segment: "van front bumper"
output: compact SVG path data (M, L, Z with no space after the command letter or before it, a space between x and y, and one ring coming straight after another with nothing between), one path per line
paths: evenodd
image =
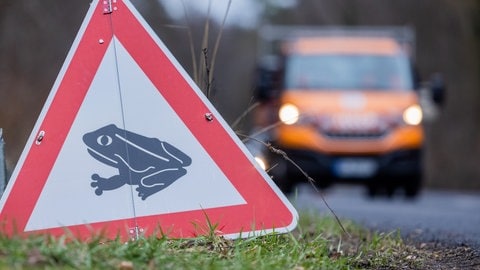
M298 166L317 181L342 181L367 182L373 179L383 178L388 179L401 179L416 176L420 176L422 171L422 158L421 149L410 149L398 150L379 155L329 155L306 150L290 149L283 149L291 160L295 162ZM297 167L289 162L284 162L285 168L283 173L287 174L289 178L299 179L302 173ZM273 160L271 164L276 163Z

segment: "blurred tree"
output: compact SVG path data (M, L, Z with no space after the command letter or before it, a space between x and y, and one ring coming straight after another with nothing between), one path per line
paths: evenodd
M428 185L437 187L480 188L480 168L477 163L480 158L480 93L480 60L478 40L480 14L479 10L480 2L473 0L458 1L452 0L427 0L423 1L409 0L398 1L392 0L379 1L357 0L300 0L296 9L265 13L271 15L269 21L274 24L343 25L367 25L374 26L385 25L410 26L416 30L416 60L419 71L425 81L429 81L431 74L442 73L447 83L447 98L439 116L434 122L427 123L426 168Z
M75 35L74 29L78 29L82 18L86 11L89 1L62 1L46 0L41 2L24 0L12 1L2 1L0 13L0 125L4 128L6 145L7 161L7 166L10 170L17 159L36 118L41 108L55 77L58 72L70 45Z
M268 0L264 0L264 22L278 24L351 25L408 25L415 28L417 35L417 63L420 72L426 80L435 72L442 72L447 82L447 99L438 118L433 122L427 124L428 137L426 159L429 185L448 187L480 188L480 168L477 164L480 159L480 81L479 47L480 25L480 3L476 0L405 0L401 1L391 0L378 1L370 0L297 0L297 7L289 9L282 8ZM17 160L41 108L56 77L91 1L59 1L1 0L0 5L0 127L4 128L8 166L10 171ZM242 29L231 26L224 30L215 68L212 100L227 121L231 122L246 109L251 101L253 88L252 81L256 58L256 45L255 29ZM174 22L169 18L158 1L131 0L180 62L193 77L194 71L190 45L192 41L197 61L202 54L202 42L206 18L188 10L185 19ZM211 21L209 35L209 50L211 50L221 26ZM188 38L190 32L193 41Z

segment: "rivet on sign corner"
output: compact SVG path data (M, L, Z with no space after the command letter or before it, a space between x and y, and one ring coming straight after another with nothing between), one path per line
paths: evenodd
M35 140L36 145L40 145L42 141L43 140L45 135L45 131L41 130L43 131L40 131L36 139L36 142Z
M205 119L210 122L214 120L213 118L213 114L211 113L206 113L205 115Z
M104 42L104 40L102 39L100 39L98 40L99 44L103 44Z

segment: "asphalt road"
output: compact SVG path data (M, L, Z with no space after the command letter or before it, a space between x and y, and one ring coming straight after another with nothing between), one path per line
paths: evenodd
M335 186L324 191L325 198L338 217L351 219L357 222L375 230L390 232L399 229L403 236L418 241L434 241L457 245L466 244L480 251L480 193L464 193L424 190L415 200L408 200L399 195L391 198L383 197L369 198L362 187L348 186ZM311 210L318 211L323 214L331 214L321 199L319 194L307 185L298 187L298 194L289 198L300 212L304 210Z

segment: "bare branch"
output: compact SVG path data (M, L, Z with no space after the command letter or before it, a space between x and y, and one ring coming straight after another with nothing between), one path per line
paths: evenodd
M315 184L315 180L311 177L296 163L289 157L286 152L271 145L271 143L267 143L250 136L238 133L235 133L239 136L253 140L263 145L270 151L275 154L280 155L284 159L289 162L293 165L303 174L310 184L314 189L320 196L322 200L325 205L329 210L334 217L344 233L350 238L350 235L343 225L339 218L334 211L330 206L323 195L321 191L317 188Z

